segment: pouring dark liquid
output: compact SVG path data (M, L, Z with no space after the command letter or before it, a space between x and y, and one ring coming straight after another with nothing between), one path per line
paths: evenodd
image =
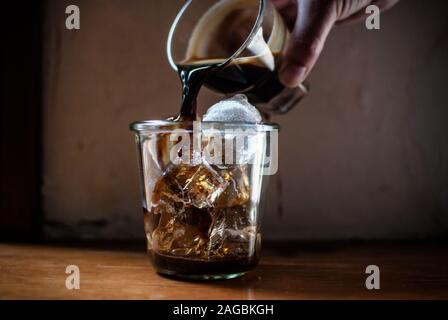
M285 88L280 82L276 71L269 70L267 67L257 64L257 60L248 58L245 62L232 61L226 64L222 61L218 62L194 61L184 63L177 66L182 85L182 104L180 114L176 120L195 120L197 116L197 106L196 101L200 90L203 85L216 92L222 94L231 94L242 93L246 94L250 102L254 104L261 103L267 103L281 92Z
M287 37L287 30L280 16L272 5L266 4L266 16L263 23L255 33L254 29L260 12L260 4L258 0L237 1L219 2L212 6L205 12L191 33L183 60L176 63L182 86L182 106L177 120L196 120L196 99L203 84L215 92L226 95L244 93L252 104L261 104L268 103L284 89L278 78L276 67L279 63L280 54Z
M182 103L180 113L174 121L193 121L197 119L197 97L206 78L217 69L218 65L216 64L203 65L199 64L193 64L178 65L178 72L181 80L182 88Z

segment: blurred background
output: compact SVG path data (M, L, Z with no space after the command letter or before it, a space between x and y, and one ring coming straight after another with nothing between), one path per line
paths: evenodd
M178 113L181 98L180 83L176 74L168 65L165 52L166 39L170 24L184 1L112 0L49 0L31 5L10 5L17 13L1 19L8 44L2 51L2 153L1 159L2 181L0 234L14 236L33 235L51 238L139 238L144 237L136 153L133 136L127 127L135 120L163 119ZM272 178L263 220L264 237L269 239L321 240L348 239L409 239L446 238L448 234L448 89L448 3L442 0L430 1L406 0L381 15L381 30L367 30L363 23L337 26L332 32L321 57L309 78L311 92L290 114L272 119L281 125L279 174ZM65 29L65 8L71 4L79 5L81 12L81 30ZM204 88L198 101L202 111L220 98Z

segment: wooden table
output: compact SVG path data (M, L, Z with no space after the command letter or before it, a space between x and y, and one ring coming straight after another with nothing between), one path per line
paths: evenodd
M413 299L448 298L448 248L442 245L382 244L371 245L363 244L312 245L303 243L294 245L273 244L263 248L263 257L258 268L244 277L232 280L208 282L186 282L164 278L156 274L143 250L111 249L94 249L84 246L38 245L16 244L0 244L0 299L359 299ZM379 265L381 272L381 290L369 290L365 289L365 267L372 264ZM68 265L78 265L81 276L81 290L68 290L65 286L66 275L65 270Z

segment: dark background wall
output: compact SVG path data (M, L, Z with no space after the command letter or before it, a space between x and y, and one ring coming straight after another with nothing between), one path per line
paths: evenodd
M23 239L35 239L40 235L42 220L41 186L42 182L42 60L43 37L42 39L43 6L40 0L25 4L19 1L10 1L2 5L2 10L4 14L0 20L0 31L2 42L0 64L0 191L0 239L6 238Z
M264 219L265 238L326 239L359 238L418 238L430 236L446 236L448 232L448 111L447 107L448 7L445 1L403 0L394 9L381 15L381 31L367 31L363 23L336 27L332 33L321 58L309 79L312 91L299 107L286 116L275 118L282 126L280 138L280 175L284 193L277 193L278 178L273 178ZM178 1L118 0L85 0L71 1L49 0L46 4L44 67L44 178L43 192L46 235L52 236L103 237L142 237L143 228L140 204L137 165L132 136L127 125L134 120L166 118L179 110L180 90L177 75L169 68L165 55L165 42L170 24L182 2ZM65 30L65 6L76 3L81 9L81 31ZM217 97L204 90L199 103L204 108L216 101Z

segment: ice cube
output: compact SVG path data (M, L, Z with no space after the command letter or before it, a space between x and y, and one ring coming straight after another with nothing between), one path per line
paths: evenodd
M162 253L192 257L206 257L206 246L212 221L212 209L216 204L216 200L227 187L229 182L204 161L200 165L192 166L171 164L155 185L151 202L151 214L159 217L157 226L152 235L153 249Z
M248 173L248 166L236 166L232 168L220 169L216 170L228 184L226 188L216 201L216 205L212 210L212 215L213 219L210 227L208 249L207 253L209 257L227 257L230 255L238 255L248 251L251 239L251 234L248 230L253 224L250 217L250 189Z
M211 150L221 150L224 146L224 155L216 158L221 162L220 167L225 167L230 164L232 165L237 164L241 165L249 163L256 155L260 153L260 148L264 147L263 136L259 134L255 128L251 126L232 127L226 128L224 136L219 136L214 128L208 129L206 125L202 135L211 142L207 147ZM239 122L256 124L262 122L262 118L258 110L248 102L246 95L238 94L231 98L219 102L208 109L207 113L203 116L203 121L214 122L232 123Z
M224 180L228 182L228 185L219 197L216 202L216 207L231 207L239 205L246 205L250 200L250 188L248 172L248 166L236 166L217 170Z
M210 230L210 235L207 250L208 257L225 257L242 255L248 253L255 242L256 232L256 227L251 220L248 208L244 206L236 206L228 208L216 208L213 213L213 221Z
M193 205L199 208L208 208L213 206L216 200L226 188L229 182L224 179L209 165L205 161L200 165L198 166L195 172L187 182L183 189L187 194L192 205Z
M177 197L165 197L158 202L153 208L153 214L160 216L158 224L152 235L152 241L154 250L162 253L186 256L198 257L204 252L208 237L209 230L212 220L209 209L202 209L186 204L181 201L176 201Z
M192 205L198 208L203 208L212 207L218 197L226 188L229 182L220 176L207 162L203 161L200 165L191 166L182 164L169 166L166 172L156 185L153 192L153 205L157 205L161 198L169 198L171 202L183 204Z
M206 113L203 117L203 121L218 122L237 122L256 123L260 123L262 119L261 115L257 108L250 104L246 96L242 94L238 94L230 98L220 101L208 109Z
M198 165L171 164L155 184L151 201L150 214L152 214L157 225L148 239L152 239L152 249L163 254L181 256L194 259L221 259L247 255L253 249L256 233L256 226L251 218L250 188L248 170L249 166L235 166L222 169L209 165L205 160Z
M164 213L165 219L161 222L158 228L154 231L152 239L153 241L153 249L160 253L170 254L179 256L200 257L206 249L205 246L208 241L201 236L197 226L186 224L181 221L180 217L171 215Z

